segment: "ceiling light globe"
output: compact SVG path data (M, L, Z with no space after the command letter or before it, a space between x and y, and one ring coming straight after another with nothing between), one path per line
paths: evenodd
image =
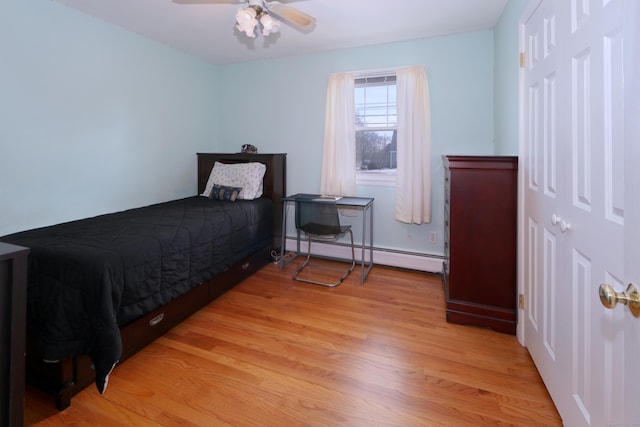
M237 24L236 28L240 31L245 33L248 37L253 38L255 37L255 28L258 24L256 17L256 12L253 8L249 7L245 7L238 10L236 14L236 20Z
M263 27L263 36L267 36L272 33L278 32L280 26L280 22L274 20L269 14L265 13L261 16L260 21Z

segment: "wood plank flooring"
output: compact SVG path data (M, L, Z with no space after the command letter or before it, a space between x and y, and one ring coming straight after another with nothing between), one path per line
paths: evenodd
M270 264L163 336L114 370L106 394L102 396L92 386L73 398L71 407L58 414L50 397L29 386L27 391L25 419L27 426L425 426L438 425L461 426L561 426L561 420L526 350L511 336L476 327L448 324L445 320L443 289L440 276L375 266L364 285L359 284L359 268L339 287L329 288L295 282L290 278L299 260L294 260L282 273L276 265ZM345 264L313 259L309 274L334 273Z

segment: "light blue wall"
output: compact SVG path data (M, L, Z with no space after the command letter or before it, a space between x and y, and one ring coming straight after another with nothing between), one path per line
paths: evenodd
M374 233L376 246L422 253L442 254L443 206L443 172L441 156L445 154L493 154L493 31L484 31L464 34L272 60L221 66L220 75L223 85L220 94L225 103L220 118L219 146L225 151L237 151L242 143L255 144L261 152L286 152L288 165L288 193L319 191L321 170L327 81L330 73L367 70L425 63L430 86L432 117L433 162L433 208L432 223L418 226L399 223L393 219L394 188L362 186L358 189L359 195L375 197ZM430 245L428 236L431 230L438 232L438 242Z
M495 36L494 40L495 46L495 108L494 125L496 154L505 155L518 155L518 126L519 56L519 20L529 0L509 0L498 24L495 28Z
M196 194L195 152L214 149L218 116L218 76L215 68L202 62L48 0L7 0L0 3L0 235L31 228Z
M433 154L433 223L419 226L399 223L393 219L393 188L360 186L359 194L375 197L375 246L423 253L442 254L443 205L442 154L494 154L494 45L493 30L311 55L215 67L48 0L11 0L0 3L0 53L4 61L0 69L0 196L0 235L31 228L195 194L195 153L199 151L237 152L243 142L257 145L261 152L288 152L288 193L319 190L327 77L332 73L425 63L431 91ZM429 244L429 231L437 231L438 243Z

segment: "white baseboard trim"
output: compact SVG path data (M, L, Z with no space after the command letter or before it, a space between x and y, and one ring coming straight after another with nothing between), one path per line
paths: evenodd
M373 247L373 260L375 264L390 266L434 273L441 273L443 265L443 256L430 254L416 253L404 251L379 248ZM318 242L312 242L311 247L311 253L323 257L344 260L351 260L350 245L341 243L334 243L330 244ZM296 251L296 242L295 238L286 238L286 251ZM358 262L362 259L362 251L361 247L356 246L355 257ZM301 252L306 254L307 243L301 241ZM365 260L369 263L369 252L367 248L365 251Z

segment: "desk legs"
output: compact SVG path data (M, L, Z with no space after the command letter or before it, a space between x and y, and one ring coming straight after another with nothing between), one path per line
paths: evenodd
M361 269L361 284L363 284L365 280L373 266L373 203L367 207L363 208L362 219L362 226ZM366 238L367 218L367 210L369 213L369 243L368 247L369 251L369 262L368 265L365 261Z

